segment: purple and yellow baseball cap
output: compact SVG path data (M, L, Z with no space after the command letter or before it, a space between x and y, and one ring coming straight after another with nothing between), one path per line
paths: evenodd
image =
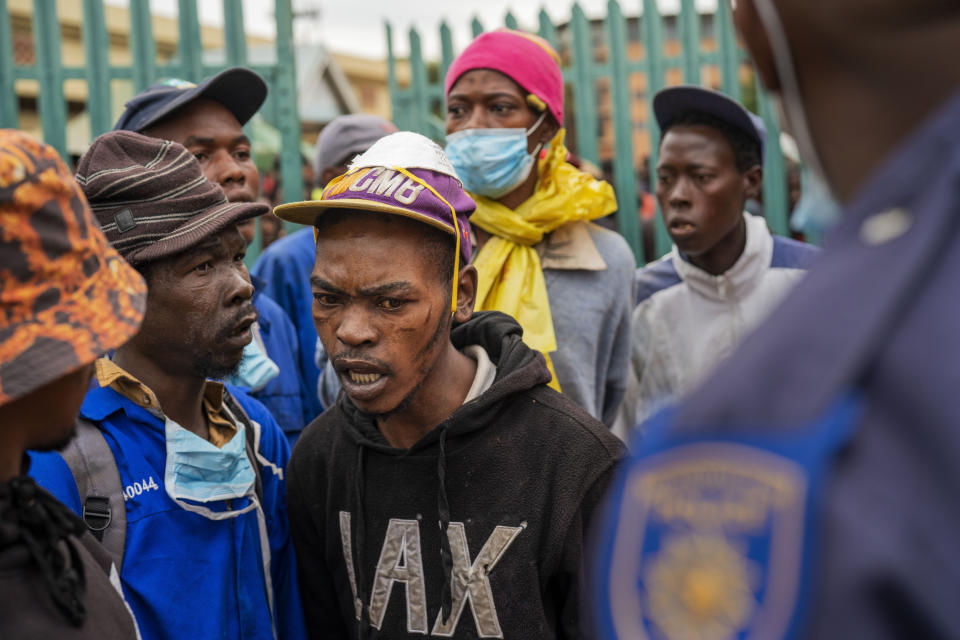
M466 193L452 165L441 147L423 135L402 131L383 137L352 162L348 172L334 179L325 187L319 200L290 203L276 207L274 213L281 219L301 224L315 225L319 217L328 209L350 209L398 215L422 222L452 235L457 239L459 258L463 264L468 264L471 256L471 236L469 218L477 206Z

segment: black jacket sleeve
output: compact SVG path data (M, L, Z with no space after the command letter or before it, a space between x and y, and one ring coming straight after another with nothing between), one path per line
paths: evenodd
M586 584L587 536L594 514L600 505L611 482L617 465L612 463L605 472L601 474L585 493L578 510L571 521L564 543L559 574L551 580L550 589L558 606L557 637L561 639L576 639L590 637L580 619L581 587Z
M343 619L332 577L325 558L326 547L325 530L316 523L324 520L323 505L319 502L312 503L304 497L312 492L303 492L303 486L311 486L292 461L288 468L287 497L290 528L296 554L299 588L308 635L312 640L348 640L350 636L347 625Z

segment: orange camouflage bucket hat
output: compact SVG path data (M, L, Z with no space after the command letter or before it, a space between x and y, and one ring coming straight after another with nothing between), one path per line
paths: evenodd
M0 129L0 406L8 403L93 361L106 352L123 344L139 330L146 302L146 286L140 275L109 246L79 187L54 149L18 131Z

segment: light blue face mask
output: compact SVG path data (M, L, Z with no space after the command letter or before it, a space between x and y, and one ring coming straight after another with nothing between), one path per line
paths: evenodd
M253 323L252 328L253 339L243 350L241 363L235 373L227 377L225 381L237 386L249 387L254 392L260 390L279 374L279 367L267 356L260 332L258 323Z
M825 233L837 223L842 216L842 207L833 196L829 187L823 179L814 171L804 168L802 179L802 190L800 199L791 216L791 225L795 230L803 232L809 241L819 243Z
M165 424L166 446L165 489L170 498L183 508L193 511L212 519L222 519L237 516L250 510L256 506L254 488L256 476L246 450L245 425L238 424L238 430L227 444L219 448L167 418ZM216 511L184 501L203 503L241 498L251 497L250 504L242 510Z
M527 179L535 164L535 159L542 145L532 153L527 153L528 137L543 121L546 115L545 111L530 129L516 128L468 129L447 135L445 152L467 191L493 199L497 199L513 190Z

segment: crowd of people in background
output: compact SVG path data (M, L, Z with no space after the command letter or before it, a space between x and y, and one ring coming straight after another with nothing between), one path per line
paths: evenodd
M418 635L464 638L944 638L960 636L952 608L958 572L953 394L960 377L954 332L960 70L939 62L960 43L960 10L952 0L928 0L923 7L886 0L844 0L813 6L800 0L740 0L733 8L738 28L796 143L786 142L787 175L763 175L769 143L763 121L735 100L707 88L675 85L653 96L659 157L639 212L619 212L614 188L567 151L561 59L543 38L510 28L481 34L451 63L445 77L445 140L435 141L368 114L343 115L325 126L303 166L303 194L285 194L275 175L261 181L243 127L267 98L267 84L251 69L229 68L196 84L173 79L157 83L129 100L113 131L96 138L71 174L53 149L17 131L0 131L0 636L166 640L185 638L397 638ZM791 206L813 238L830 229L827 249L772 234L759 206L764 180L788 180ZM657 210L673 244L669 254L641 266L610 217L634 214L649 229ZM249 271L243 259L254 237L266 248Z

